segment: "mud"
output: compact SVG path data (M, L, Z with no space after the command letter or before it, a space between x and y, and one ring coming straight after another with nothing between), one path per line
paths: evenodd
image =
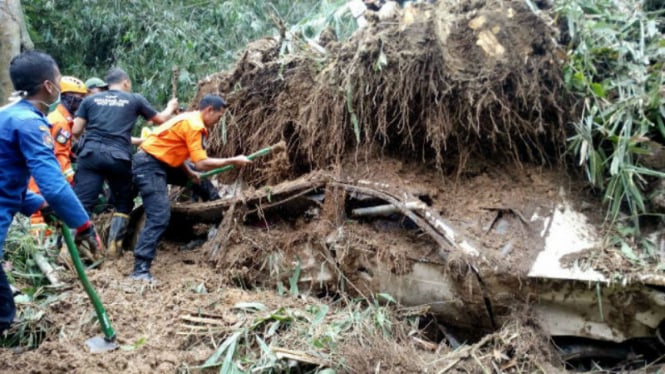
M592 210L601 206L579 177L569 175L560 164L569 112L558 69L558 31L550 26L547 11L536 15L520 1L491 1L446 2L399 12L390 20L376 21L344 43L328 41L326 58L308 53L280 56L280 41L269 37L250 45L231 71L216 73L200 82L196 100L206 93L223 93L230 105L227 117L212 135L209 150L216 155L247 154L283 140L288 145L285 153L257 161L252 167L213 178L225 190L244 185L241 194L210 204L174 202L172 224L153 264L153 274L160 282L154 286L128 281L132 265L131 253L88 272L117 330L121 349L101 355L88 354L84 341L101 332L83 290L73 278L47 312L52 327L46 340L35 350L24 352L0 351L0 371L37 373L156 372L188 372L203 364L221 342L247 322L234 305L240 302L261 302L270 310L324 304L335 308L351 297L372 301L377 290L391 290L399 305L388 318L392 324L385 334L368 336L357 331L339 344L323 364L306 354L307 360L329 366L341 359L346 372L558 372L564 367L530 308L536 293L549 294L555 306L560 292L588 307L590 291L575 297L576 288L565 282L537 283L526 277L544 243L542 225L532 218L552 210L564 198ZM448 223L460 240L451 240L427 229L432 222L402 210L388 217L355 218L351 209L375 205L383 196L401 202L415 200L426 205L430 216ZM606 308L607 317L618 318L631 329L629 314L648 310L647 295L629 309ZM285 332L279 343L286 349L301 351L309 347L297 334ZM448 330L460 329L474 338L460 347ZM407 317L397 317L403 305L427 307ZM602 301L621 304L626 295L609 291ZM419 322L431 317L436 334L427 335ZM297 297L284 293L297 272ZM430 278L409 279L415 268ZM591 213L592 223L600 225L603 218ZM416 293L412 288L418 281L425 285Z
M287 284L297 266L301 268L300 291L315 296L332 296L341 294L369 296L375 286L369 272L378 262L395 275L404 274L421 261L444 262L433 250L435 243L416 228L405 227L399 220L345 220L342 225L343 237L336 236L335 214L322 214L311 219L285 215L244 223L239 219L222 253L214 262L210 262L210 247L204 244L185 251L187 243L166 242L161 245L152 270L159 282L154 288L127 280L132 266L132 257L128 252L120 260L107 262L99 269L89 271L89 275L110 315L122 349L101 355L90 354L85 347L84 340L101 333L81 286L72 278L73 288L58 295L60 300L47 312L54 325L52 334L37 350L16 354L4 350L0 370L28 372L124 372L133 373L156 372L174 372L180 367L200 365L214 350L207 339L189 336L183 328L182 316L205 314L220 316L223 326L230 329L236 318L230 308L240 301L262 303L273 309L301 300L276 295L277 283ZM476 239L490 256L497 257L507 236L487 227L497 214L496 209L513 209L526 217L533 206L548 203L546 197L558 193L552 189L565 175L549 170L530 168L518 171L496 165L484 168L476 174L447 178L435 170L400 161L383 158L372 160L371 165L349 163L344 169L345 179L368 180L429 197L432 206L470 237ZM391 344L394 354L370 356L374 365L392 365L399 372L412 372L422 367L425 353L416 343L403 347ZM522 275L537 248L531 245L528 227L509 234L511 238L520 237L504 266L510 272ZM377 343L376 349L366 347L362 358L347 351L352 369L368 367L366 355L389 343ZM460 277L469 277L468 269L462 260L457 271L452 264L449 268ZM333 259L324 242L339 240ZM482 302L470 298L481 316L487 318ZM335 264L326 275L321 273L322 264ZM197 228L203 235L216 224L208 224ZM481 292L477 289L471 294L478 296ZM309 253L311 258L303 258L303 253ZM519 225L526 225L516 218Z

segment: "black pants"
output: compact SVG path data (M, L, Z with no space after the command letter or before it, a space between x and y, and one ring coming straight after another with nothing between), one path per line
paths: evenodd
M9 328L15 316L16 311L12 292L4 270L0 266L0 334L4 331Z
M107 180L111 191L111 199L114 203L117 213L129 214L133 207L132 182L132 171L131 156L124 151L115 147L95 142L86 142L77 157L77 170L75 176L75 185L74 190L86 210L92 214L105 180Z
M134 252L135 258L150 262L155 258L157 245L168 226L170 218L170 203L168 193L168 184L187 186L188 178L185 172L179 168L171 167L140 150L134 157L133 166L134 182L141 196L146 217L145 225L139 236ZM205 201L220 199L217 191L209 180L204 180L199 184L193 184L191 189Z

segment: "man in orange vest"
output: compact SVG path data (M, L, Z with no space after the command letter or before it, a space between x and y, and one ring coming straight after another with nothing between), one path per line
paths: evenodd
M47 119L51 126L50 132L54 141L53 146L54 152L63 174L68 182L73 186L74 174L71 159L73 155L72 150L72 136L73 114L78 108L83 98L88 93L87 89L82 81L74 77L68 76L63 76L59 83L61 91L61 101L54 111L48 114ZM36 211L31 217L31 232L40 237L46 233L47 226L40 211ZM27 188L32 192L39 193L39 189L36 184L34 178L31 177Z
M155 129L140 145L140 149L133 157L133 176L142 198L146 216L145 226L141 232L134 252L135 262L131 278L135 280L154 281L150 271L151 264L155 257L157 244L167 227L170 219L170 205L168 193L168 184L186 185L189 178L199 184L200 180L198 172L189 167L186 162L189 158L197 170L206 171L222 167L226 165L244 166L252 162L246 156L242 155L230 158L216 158L208 157L204 146L209 130L215 127L224 113L226 106L224 99L216 95L206 95L201 100L197 111L183 113L169 120Z

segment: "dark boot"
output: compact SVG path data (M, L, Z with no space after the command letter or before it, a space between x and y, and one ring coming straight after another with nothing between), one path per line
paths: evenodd
M135 258L135 262L133 271L130 277L134 280L153 282L155 280L150 273L150 268L151 264L150 261L138 258Z
M129 219L129 216L125 214L116 212L113 215L109 231L107 246L109 257L114 258L118 258L122 253L122 242L124 238L126 232Z

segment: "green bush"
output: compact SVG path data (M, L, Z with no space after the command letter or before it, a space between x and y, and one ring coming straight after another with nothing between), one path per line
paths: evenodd
M562 0L557 2L557 9L563 17L571 42L569 47L568 60L564 70L564 79L570 90L578 94L581 99L581 119L575 124L576 134L570 138L570 147L586 170L589 181L603 193L603 197L608 205L608 219L613 224L621 211L627 211L633 219L634 225L639 228L639 216L654 214L646 197L649 178L665 178L665 173L646 166L640 157L650 153L650 144L665 144L665 106L663 86L664 78L665 44L661 30L663 20L662 12L644 11L645 1L623 0Z
M185 1L167 0L101 1L79 0L64 1L48 0L32 0L23 4L31 36L37 48L48 52L56 58L63 74L77 76L84 80L93 75L103 77L111 66L122 66L132 77L135 91L141 93L156 105L163 105L171 97L171 80L173 66L179 67L178 98L184 103L194 95L197 81L207 75L228 68L235 60L238 52L252 40L278 34L275 20L281 19L287 26L326 12L345 1L291 0L232 0Z

